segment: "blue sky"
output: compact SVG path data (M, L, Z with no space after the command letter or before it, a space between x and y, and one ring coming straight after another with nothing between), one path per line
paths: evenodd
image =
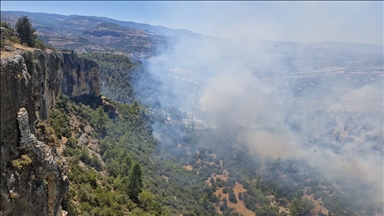
M214 2L203 1L199 2L191 1L186 2L164 1L145 1L141 2L127 1L55 1L29 2L1 1L1 10L14 10L34 12L43 12L70 15L86 15L103 16L120 20L130 21L190 30L194 32L221 37L246 37L260 39L308 42L334 41L355 42L378 44L383 44L383 2L321 2L317 1L309 2L262 2L258 1Z

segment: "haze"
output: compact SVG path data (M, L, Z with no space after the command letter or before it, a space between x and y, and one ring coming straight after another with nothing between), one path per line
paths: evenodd
M53 13L68 15L82 15L103 16L121 20L145 23L153 25L160 25L172 28L187 29L193 32L218 37L245 37L255 39L306 42L319 42L328 41L353 42L375 44L383 44L383 2L320 2L316 1L310 2L191 2L103 2L96 1L74 2L27 2L1 1L1 10L8 10Z

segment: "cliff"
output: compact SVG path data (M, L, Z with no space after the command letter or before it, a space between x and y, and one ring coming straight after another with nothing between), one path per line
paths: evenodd
M72 53L64 53L49 51L44 52L36 49L21 49L17 50L8 46L1 54L1 70L0 74L1 98L1 126L0 130L1 142L1 166L0 187L1 191L0 206L0 215L61 215L60 203L68 188L69 183L68 176L68 166L64 158L56 153L56 147L38 140L34 134L37 123L47 119L58 95L61 91L71 98L93 97L97 98L99 94L99 87L98 66L95 62L78 57Z

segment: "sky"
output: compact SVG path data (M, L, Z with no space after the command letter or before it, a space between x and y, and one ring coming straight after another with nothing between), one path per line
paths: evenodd
M282 2L274 1L270 2L254 1L226 1L222 2L218 1L140 1L47 1L38 2L28 1L21 2L13 1L1 1L1 10L5 10L53 13L67 15L83 15L102 16L125 21L130 21L181 29L187 29L193 32L219 37L246 37L256 39L308 42L337 41L344 42L354 42L376 44L383 44L383 2L345 2L322 2L318 1L306 2L301 1L297 2L286 1Z

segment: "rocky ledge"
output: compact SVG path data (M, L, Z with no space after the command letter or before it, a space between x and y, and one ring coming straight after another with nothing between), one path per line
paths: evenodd
M0 133L0 215L44 215L55 216L65 215L60 206L63 197L67 191L69 186L68 173L68 166L64 158L56 152L56 146L51 146L41 141L37 140L34 134L38 123L49 118L50 113L56 101L56 97L62 92L71 98L99 98L99 85L98 66L95 62L79 57L73 53L63 53L55 51L42 51L37 49L27 48L10 47L1 51L0 90L1 88Z

